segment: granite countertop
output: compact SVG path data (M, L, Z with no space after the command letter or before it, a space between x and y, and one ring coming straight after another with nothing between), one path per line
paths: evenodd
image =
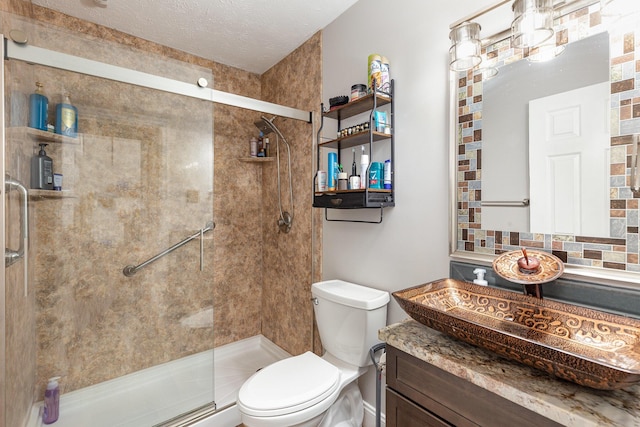
M640 383L624 389L609 391L592 389L553 377L544 372L503 358L494 353L468 344L440 333L411 319L385 327L378 332L379 338L386 343L437 367L566 426L581 427L597 427L610 426L615 427L640 427Z

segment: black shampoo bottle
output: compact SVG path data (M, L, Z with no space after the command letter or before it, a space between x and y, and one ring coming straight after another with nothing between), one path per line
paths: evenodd
M45 153L44 147L48 144L40 144L40 149L38 155L33 157L31 161L31 188L36 189L53 190L53 163L51 158Z

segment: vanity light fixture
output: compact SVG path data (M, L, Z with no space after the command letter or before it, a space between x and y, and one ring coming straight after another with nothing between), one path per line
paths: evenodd
M473 22L462 22L450 31L449 37L452 43L449 51L450 55L450 69L455 72L468 70L478 65L481 61L481 42L479 38L480 25Z
M516 48L531 48L538 45L552 37L554 33L553 26L553 5L552 0L515 0L512 6L514 17L511 27L512 33L512 46Z
M529 50L529 55L527 58L529 62L543 62L551 60L560 55L565 49L565 45L556 45L556 37L551 37L544 42L533 48Z

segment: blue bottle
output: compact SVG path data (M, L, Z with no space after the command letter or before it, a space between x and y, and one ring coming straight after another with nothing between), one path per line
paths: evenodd
M383 179L384 167L383 163L379 162L372 162L369 171L369 188L376 189L383 189Z
M48 117L48 99L43 93L43 84L39 82L36 82L36 89L35 93L31 94L29 98L29 127L45 131L47 131Z
M337 153L331 151L328 155L328 166L327 181L328 191L335 191L337 188L338 161Z
M77 108L71 104L69 94L65 94L62 103L57 104L56 109L56 124L55 129L56 133L67 136L73 137L77 137L77 121L78 119Z

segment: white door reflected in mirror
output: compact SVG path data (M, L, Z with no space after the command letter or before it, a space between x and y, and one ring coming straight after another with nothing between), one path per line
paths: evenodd
M608 81L578 89L529 101L529 162L530 184L530 225L532 230L547 234L568 234L601 237L612 237L609 227L609 93L610 87Z

